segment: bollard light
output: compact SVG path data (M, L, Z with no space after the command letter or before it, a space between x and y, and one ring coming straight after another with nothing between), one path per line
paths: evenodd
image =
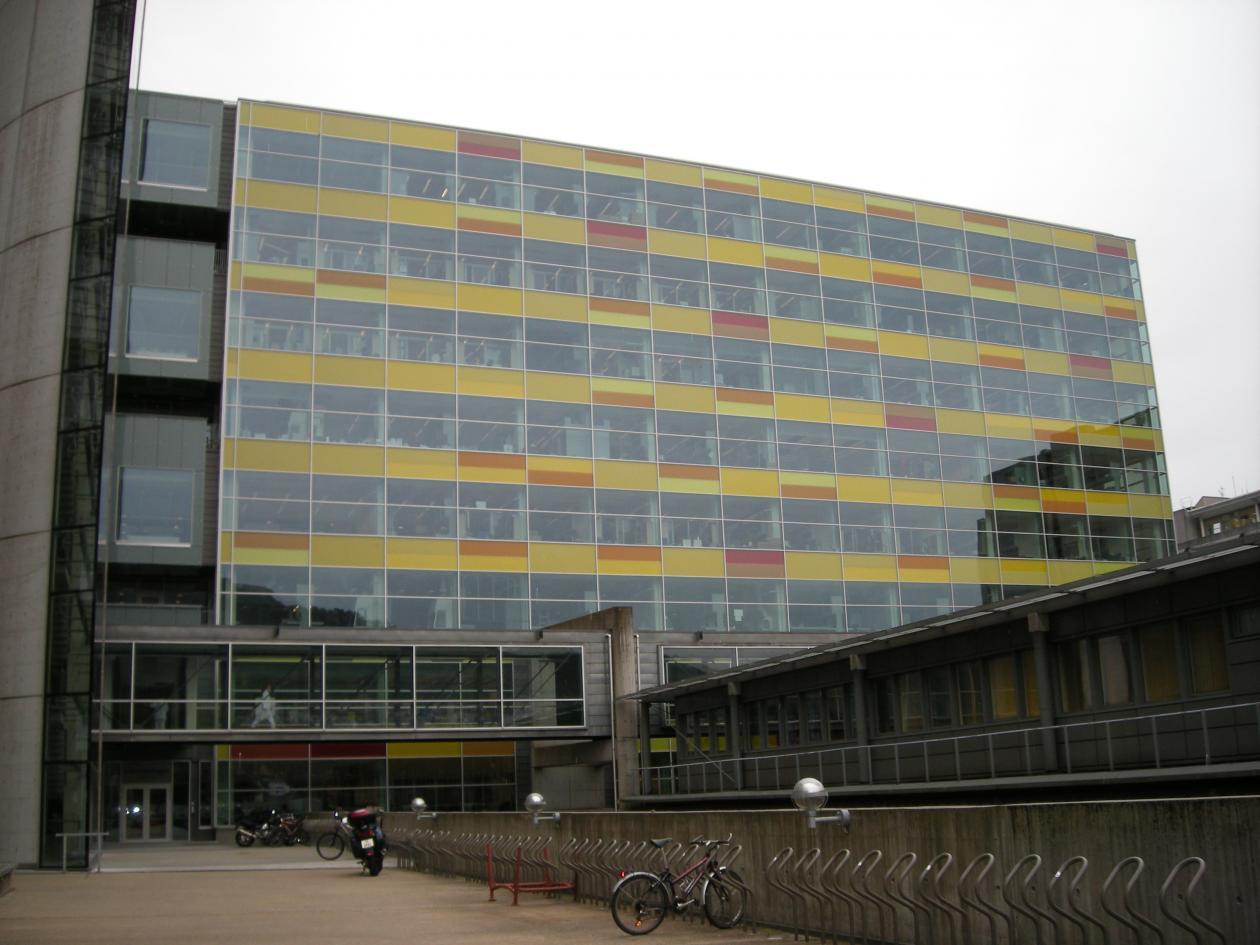
M437 812L431 812L427 810L427 804L424 798L417 796L411 802L411 808L415 815L417 820L424 819L436 820L437 816Z
M836 815L820 816L819 811L825 807L829 796L827 789L820 781L814 778L803 778L797 782L791 793L791 798L794 805L806 815L809 829L815 829L818 824L829 823L836 824L847 828L851 820L851 813L846 809L840 809Z
M536 792L528 794L524 801L524 805L531 814L533 825L537 826L542 820L558 824L560 820L560 814L556 812L545 813L544 809L546 805L545 798L540 794Z

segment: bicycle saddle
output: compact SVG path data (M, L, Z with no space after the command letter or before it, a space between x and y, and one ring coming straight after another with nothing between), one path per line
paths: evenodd
M661 839L650 839L649 842L654 846L662 849L672 843L672 838L663 838Z

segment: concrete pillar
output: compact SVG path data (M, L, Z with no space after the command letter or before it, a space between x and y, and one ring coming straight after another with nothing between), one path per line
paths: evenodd
M1043 763L1046 773L1058 770L1055 725L1053 678L1050 670L1047 639L1049 628L1044 615L1038 612L1028 614L1028 627L1033 643L1035 667L1038 689Z
M869 729L866 696L866 663L864 655L857 654L849 656L849 661L854 691L854 718L853 723L859 748L865 748L869 743ZM871 777L868 755L866 751L859 751L860 776L863 781L869 781Z
M739 726L739 702L740 688L738 682L732 682L727 685L728 706L727 704L728 719L727 738L734 769L735 789L743 789L742 742Z
M610 678L613 700L612 717L613 754L615 769L615 788L616 806L621 810L623 797L636 793L636 771L640 764L639 739L639 712L634 702L624 698L638 690L638 663L637 640L634 630L632 609L628 607L612 608L612 624L610 636Z

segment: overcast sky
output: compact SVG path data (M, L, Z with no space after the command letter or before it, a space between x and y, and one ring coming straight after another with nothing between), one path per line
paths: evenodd
M450 3L373 0L147 0L140 88L232 100L253 98L421 120L626 150L842 185L1102 231L1137 240L1175 508L1206 495L1260 489L1260 4L1255 0L908 0L805 2L504 2Z

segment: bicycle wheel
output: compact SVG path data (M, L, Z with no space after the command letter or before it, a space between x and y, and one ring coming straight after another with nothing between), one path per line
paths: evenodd
M339 833L325 833L318 838L316 848L320 857L327 860L334 860L340 857L345 849L345 840Z
M721 868L706 880L702 894L702 902L705 915L713 926L724 929L731 928L738 924L743 917L745 906L745 894L741 879L735 871L725 868Z
M644 872L630 873L617 883L610 898L610 908L614 921L623 932L633 935L643 935L655 930L661 923L671 903L672 898L667 887L655 874Z

